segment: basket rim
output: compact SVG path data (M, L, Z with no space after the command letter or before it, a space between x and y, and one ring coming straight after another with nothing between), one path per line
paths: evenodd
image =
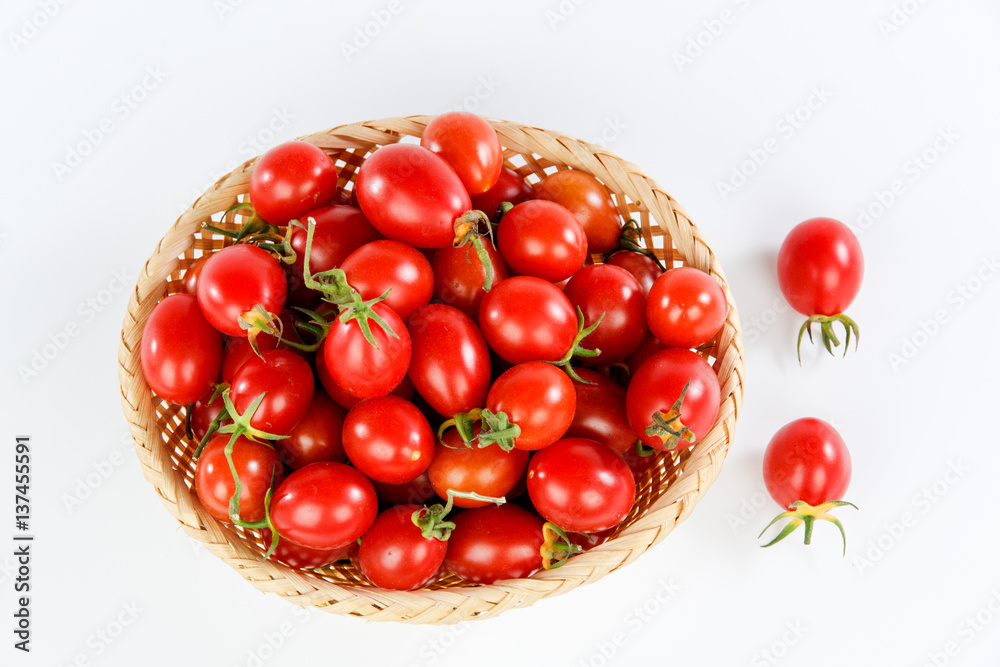
M576 556L559 569L539 572L531 577L471 587L386 591L374 587L334 584L273 561L262 561L203 509L191 489L168 473L175 472L165 442L149 435L158 431L156 413L138 361L141 331L154 305L164 296L170 274L176 271L179 257L192 246L209 201L236 197L260 155L246 161L215 182L173 223L146 262L130 296L122 328L118 359L122 405L145 476L158 492L163 503L189 536L204 544L259 589L278 594L296 604L378 620L441 623L492 617L510 608L527 606L544 597L561 594L583 584L592 582L629 563L660 541L685 519L717 477L733 437L742 399L745 370L739 315L721 264L682 207L639 168L603 147L557 132L501 119L487 118L501 137L505 152L543 156L555 165L588 171L616 193L647 209L651 219L668 234L681 258L716 277L722 286L730 309L718 337L716 367L722 389L720 410L713 428L690 450L690 456L680 464L680 474L632 525L610 540ZM297 138L327 150L365 149L420 134L433 115L413 115L345 124ZM407 617L392 610L399 606L426 611ZM468 603L472 589L486 608ZM275 581L287 583L296 593L282 593ZM359 603L342 603L356 597Z

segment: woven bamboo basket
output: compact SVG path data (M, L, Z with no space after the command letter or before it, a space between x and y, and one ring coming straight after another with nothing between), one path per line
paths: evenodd
M221 249L228 241L201 228L206 222L236 230L241 221L223 213L247 196L250 174L257 159L248 161L215 183L171 226L145 265L129 301L119 352L119 375L123 408L145 476L184 531L261 591L277 594L295 604L378 621L437 624L489 618L593 582L635 560L687 518L720 471L731 442L743 395L744 353L738 314L722 269L706 240L678 203L634 165L600 147L555 132L505 121L491 121L505 149L505 164L533 183L557 169L573 168L590 173L608 187L623 218L640 221L644 242L671 266L689 265L710 273L721 283L729 303L728 317L716 340L703 353L719 375L722 394L721 408L713 428L692 449L660 454L643 478L637 479L637 502L609 541L572 558L559 569L540 572L527 579L508 580L489 585L467 585L453 576L442 577L424 589L406 592L388 591L371 586L347 561L317 570L297 570L262 558L264 549L257 534L220 523L202 507L194 491L193 445L184 438L184 410L154 397L141 372L140 343L143 327L154 306L166 295L178 291L182 275L197 257ZM338 164L341 190L350 191L358 168L376 147L421 135L432 116L411 116L344 125L301 138L326 151Z

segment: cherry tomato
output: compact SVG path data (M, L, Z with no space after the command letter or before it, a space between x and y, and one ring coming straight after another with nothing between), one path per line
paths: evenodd
M587 533L566 532L570 543L580 546L584 552L608 541L612 536L616 527L613 527L602 531Z
M199 306L209 322L221 332L234 337L245 336L246 332L240 326L239 317L261 304L268 313L278 314L284 306L286 295L286 284L283 270L270 254L255 246L240 244L227 247L211 255L201 272L197 286L197 298Z
M389 508L380 513L362 539L358 554L359 569L366 578L378 587L393 590L410 590L422 587L436 576L444 560L448 542L434 537L424 538L420 528L413 523L412 516L423 509L420 505L408 504Z
M215 392L213 388L190 406L191 413L190 426L195 441L199 443L208 431L212 423L224 407L224 402L220 394L213 402L211 399Z
M528 474L528 492L533 504L545 519L568 531L590 533L604 530L618 525L628 513L635 501L635 483L631 472L623 460L609 448L595 441L583 438L566 438L535 454L530 463Z
M671 348L652 355L635 372L627 389L626 409L629 422L637 437L651 447L661 450L689 447L699 441L714 423L720 404L720 386L716 374L704 359L690 350ZM664 437L646 434L647 427L653 426L656 413L662 416L672 429L693 439ZM669 421L676 416L673 406L684 390L686 384L687 390L679 410L679 420Z
M625 361L630 373L634 374L645 360L657 353L668 348L651 333L647 333L646 336L637 348Z
M430 302L433 290L434 278L431 265L421 252L407 244L391 240L379 240L363 245L348 256L341 265L349 284L360 293L364 299L372 299L390 290L384 303L392 308L402 321L406 322L414 311Z
M644 254L632 251L622 250L613 254L606 263L625 269L637 280L641 287L644 295L648 298L649 292L655 281L663 272L654 260Z
M599 326L586 339L587 348L600 350L600 355L585 360L588 365L603 365L618 362L634 352L646 335L646 301L639 284L632 275L620 267L604 264L595 264L581 269L575 273L564 288L564 293L574 307L579 307L583 313L585 326L591 326L603 316Z
M336 462L318 462L303 467L291 473L276 489L272 498L271 513L272 522L282 538L313 549L335 549L355 541L365 533L374 521L377 510L377 499L370 481L359 471L345 464Z
M316 373L325 391L335 402L347 411L363 399L351 394L335 382L327 370L325 350L326 340L324 339L316 353L315 360ZM399 384L391 390L390 394L408 400L414 396L414 388L408 377L404 375Z
M286 438L277 440L275 444L282 461L291 468L299 468L318 461L343 461L347 458L342 441L342 430L347 411L335 402L323 390L314 390L307 412Z
M408 328L412 344L412 352L408 376L416 389L432 408L440 414L450 416L484 406L490 383L490 355L485 339L473 320L459 310L443 304L432 304L423 307L411 317Z
M494 498L502 497L513 489L528 463L529 455L527 451L516 449L509 451L493 446L481 448L474 441L471 448L466 448L456 429L449 429L437 443L433 460L428 470L431 483L439 497L446 498L449 489L459 492L472 492ZM488 502L455 497L454 506L466 508L486 506ZM479 429L477 424L473 433L478 436Z
M387 484L372 480L378 499L383 503L391 505L406 504L422 504L436 496L434 489L430 482L428 474L426 470L414 479L402 484Z
M455 235L454 221L471 208L471 200L461 181L447 162L428 149L411 144L390 144L373 151L358 171L356 189L359 204L366 216L379 231L388 238L425 248L441 248L451 244Z
M478 318L479 307L486 292L483 288L486 277L486 272L475 251L470 246L454 247L450 246L436 250L431 261L434 277L434 285L433 298L441 302L459 309L474 320ZM499 252L488 238L482 238L483 244L490 261L494 285L508 277L507 268Z
M778 254L778 275L780 288L790 305L801 314L831 316L843 313L853 301L860 288L864 271L863 255L856 237L845 224L830 218L813 218L797 225L784 240Z
M472 195L471 202L473 208L484 212L492 218L496 213L502 203L508 202L515 206L533 197L534 187L511 169L503 166L497 181L494 186L481 195Z
M497 183L503 162L503 151L498 135L490 124L482 118L472 113L456 111L438 115L428 123L420 142L421 146L430 150L445 160L453 169L470 195L478 195L486 192Z
M570 211L558 204L546 201L530 200L514 206L502 219L497 231L497 247L509 269L516 274L535 276L551 282L557 282L568 278L583 266L588 252L587 240L582 227Z
M844 441L836 430L827 422L813 418L802 418L785 425L772 437L765 450L763 466L765 483L769 493L781 507L788 509L793 502L801 500L814 507L829 501L841 500L850 482L852 469L850 456Z
M265 515L265 497L272 484L272 476L275 483L280 483L283 476L281 463L278 453L270 446L239 436L234 444L232 452L232 459L241 483L241 492L239 498L239 516L243 521L254 522L262 520ZM220 522L231 523L228 504L235 492L235 482L224 452L231 436L227 434L217 434L210 439L197 460L195 472L195 488L199 499L207 511Z
M337 193L338 176L336 166L329 156L316 146L305 142L291 141L275 147L264 153L252 171L249 183L250 200L259 216L274 225L282 225L330 202Z
M181 292L194 296L197 294L197 283L202 269L211 255L202 255L193 262L187 269L182 277Z
M286 350L271 350L249 359L239 369L234 376L230 396L234 407L242 415L261 394L266 394L250 420L251 427L276 435L288 435L308 412L314 391L313 375L309 364L298 355Z
M343 261L356 249L368 243L383 238L357 207L335 205L322 207L305 214L300 221L304 226L311 217L316 223L310 257L310 270L314 274L340 267ZM287 269L289 277L288 302L302 307L313 308L320 303L321 293L305 286L303 278L307 229L294 227L290 236L290 244L296 255L294 263Z
M195 298L186 294L175 294L165 298L155 306L146 323L142 335L140 351L142 371L147 383L156 395L171 403L186 405L197 400L211 389L219 375L222 362L222 337L204 317Z
M244 363L257 355L254 351L247 337L228 337L223 352L221 375L222 382L231 385L235 374ZM269 334L259 334L257 338L258 350L263 353L277 348L278 340Z
M499 506L490 506L463 511L454 518L455 527L448 540L445 561L447 569L469 583L489 584L502 579L525 578L542 568L541 548L544 540L542 533L543 522L531 513L515 505L506 504Z
M403 322L393 310L382 301L370 307L382 319L394 333L396 337L391 337L373 320L369 321L371 333L377 345L373 345L365 339L357 319L342 323L339 318L332 323L323 348L325 366L332 380L350 394L360 398L373 398L387 394L397 386L406 375L411 357L411 340Z
M427 469L434 455L435 437L426 419L416 406L401 398L389 395L360 402L349 410L343 426L343 446L351 462L372 480L392 484L401 484L413 480Z
M617 453L622 454L634 446L637 439L628 421L626 410L626 391L612 379L600 373L584 368L575 369L584 383L573 381L576 397L576 407L572 422L563 437L579 437L591 439L602 443Z
M691 267L678 267L663 273L656 281L650 291L646 309L646 317L650 329L655 336L668 347L691 348L700 346L711 340L723 325L728 311L728 306L722 287L710 275Z
M496 413L505 412L510 422L519 426L522 433L512 441L517 450L533 451L547 447L563 436L572 421L576 407L576 396L572 381L564 371L550 364L542 362L527 362L512 367L499 376L490 389L486 401L487 408Z
M496 284L483 300L479 311L479 326L488 344L500 357L513 364L529 361L556 361L562 359L572 345L577 333L577 320L570 302L562 292L548 281L532 276L513 276Z
M354 542L332 550L321 550L308 548L286 539L281 539L270 558L293 568L306 569L320 568L333 563L346 556ZM271 543L272 533L270 529L265 528L260 531L263 544L267 547Z
M617 247L622 227L622 221L606 188L594 177L584 172L575 170L561 170L547 176L535 187L534 198L538 200L546 200L555 202L567 208L577 219L585 232L590 253L599 254L606 253Z

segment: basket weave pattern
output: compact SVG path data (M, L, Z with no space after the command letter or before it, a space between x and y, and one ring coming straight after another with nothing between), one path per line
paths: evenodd
M184 411L153 396L140 370L140 344L143 327L154 306L167 294L178 291L182 275L196 257L222 249L229 240L201 229L206 222L236 230L241 221L223 213L246 196L253 159L219 180L174 223L144 266L130 299L119 351L119 376L123 406L145 476L185 532L231 566L258 589L279 595L295 604L382 621L441 624L491 617L594 581L631 562L660 541L687 516L718 475L731 442L742 398L744 375L743 346L738 315L722 269L704 238L678 203L634 165L599 147L558 133L505 121L491 121L505 149L505 164L533 183L552 171L569 167L590 173L604 183L612 193L620 213L641 223L644 243L675 266L691 265L719 279L730 306L727 320L711 348L704 353L719 375L723 399L716 423L693 449L661 454L645 476L637 480L637 502L611 540L571 559L560 568L486 586L467 585L450 575L423 589L406 592L388 591L371 586L346 562L318 570L296 570L262 558L264 550L256 533L221 524L202 507L194 491L193 445L184 438ZM357 169L376 147L420 135L433 116L412 116L345 125L301 138L324 149L338 164L341 188L350 191Z

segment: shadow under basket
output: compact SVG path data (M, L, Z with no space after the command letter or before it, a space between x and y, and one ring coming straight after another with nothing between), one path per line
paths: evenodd
M165 295L179 291L181 279L196 258L222 249L230 240L203 229L205 222L231 229L240 227L239 214L224 213L247 196L249 179L256 159L246 162L214 184L170 228L144 266L128 304L119 352L119 376L123 407L145 476L184 531L261 591L276 594L297 605L379 621L442 624L493 617L509 609L529 606L546 597L560 595L627 565L664 538L689 515L719 473L732 440L743 393L744 353L738 314L721 267L701 233L675 201L636 166L597 146L559 133L505 121L491 121L504 147L505 164L533 183L556 170L571 168L592 174L608 188L623 219L635 218L641 225L643 242L670 266L689 265L711 274L722 284L729 306L726 323L703 354L719 376L722 402L716 422L693 448L659 454L637 481L637 500L610 540L572 558L560 568L538 572L530 578L500 581L492 585L469 585L450 574L421 589L407 592L389 591L372 586L347 561L316 570L298 570L262 558L265 550L256 533L222 524L207 513L194 493L194 445L184 438L184 411L152 395L139 364L142 329L153 308ZM322 148L338 164L340 188L349 195L360 164L379 146L420 137L432 116L411 116L344 125L301 138Z

